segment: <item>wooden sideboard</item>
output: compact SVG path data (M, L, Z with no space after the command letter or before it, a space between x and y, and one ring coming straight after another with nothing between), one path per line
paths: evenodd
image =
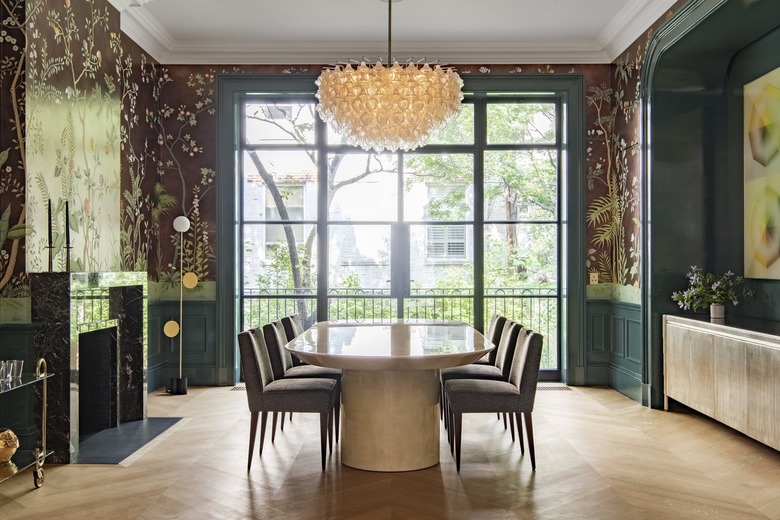
M664 393L666 410L669 397L705 414L763 443L780 450L780 323L727 317L722 323L711 322L708 317L664 315L663 320L664 367Z

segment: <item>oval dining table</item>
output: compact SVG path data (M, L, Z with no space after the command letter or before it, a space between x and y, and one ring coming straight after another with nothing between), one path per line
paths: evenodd
M285 346L288 350L309 364L342 369L341 463L354 468L373 471L411 471L436 465L439 461L440 445L439 382L438 371L443 368L467 364L475 361L494 348L493 344L474 328L462 322L444 321L411 321L394 320L384 323L359 324L334 321L318 322Z

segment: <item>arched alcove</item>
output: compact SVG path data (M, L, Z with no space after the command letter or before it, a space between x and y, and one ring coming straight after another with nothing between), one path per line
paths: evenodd
M702 266L706 271L743 273L743 85L780 66L780 2L773 0L693 0L656 34L649 48L643 81L645 154L643 213L643 317L645 332L645 375L652 407L661 407L663 395L663 377L662 314L680 312L670 297L672 292L686 287L685 276L691 265ZM728 311L742 316L780 320L780 280L749 280L750 286L757 294L753 300Z

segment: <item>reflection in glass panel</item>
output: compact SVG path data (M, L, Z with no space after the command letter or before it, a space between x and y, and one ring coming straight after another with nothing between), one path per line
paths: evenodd
M470 220L473 214L473 154L418 154L405 156L404 171L404 221L432 220Z
M245 143L250 145L263 144L314 144L315 116L315 103L275 102L252 102L245 103Z
M374 221L394 221L397 217L397 159L395 155L375 154L332 154L328 156L328 174L330 193L329 220Z
M244 220L315 220L317 215L317 197L316 154L300 151L245 151L245 164L242 189Z
M429 140L427 144L474 144L474 105L469 103L463 103L461 112L458 117L433 135Z
M517 289L557 289L558 273L558 228L556 224L521 224L515 225L496 224L485 226L485 241L484 261L485 265L484 280L486 293L491 294L502 288L506 291Z
M556 144L556 105L552 103L489 103L487 107L487 144Z
M558 192L558 153L553 150L527 150L523 151L485 151L485 184L484 188L485 212L485 220L555 220L557 216Z

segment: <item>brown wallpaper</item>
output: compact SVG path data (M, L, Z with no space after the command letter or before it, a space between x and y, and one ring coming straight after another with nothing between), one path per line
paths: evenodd
M121 265L124 270L147 269L150 279L171 286L178 280L179 245L171 224L176 215L187 214L193 226L185 235L182 252L186 270L194 271L202 281L214 281L216 270L216 154L215 79L220 73L243 73L252 74L317 71L320 66L240 66L157 66L136 44L120 34L120 47L109 66L122 91L121 234ZM585 261L590 272L598 272L602 282L639 285L639 184L640 164L638 83L646 46L654 30L688 0L682 0L611 65L458 65L461 74L547 73L552 74L584 74L586 89L586 138L587 230L588 252ZM23 27L8 26L7 5L20 17L24 2L17 0L3 6L4 30L20 43L12 46L6 38L2 43L2 131L0 152L8 151L0 187L0 239L6 211L10 228L24 221L24 176L23 145L16 142L17 129L9 120L23 124L23 76L14 83L15 71L23 70ZM25 292L22 224L0 244L0 297ZM109 6L112 27L118 24L118 13ZM105 9L107 0L95 0L95 7ZM52 7L62 8L63 1L48 0Z

